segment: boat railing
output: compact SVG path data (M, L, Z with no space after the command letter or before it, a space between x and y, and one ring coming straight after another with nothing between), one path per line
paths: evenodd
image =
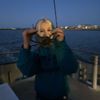
M72 48L72 51L83 52L87 54L96 55L100 56L100 53L97 52L93 52L88 50L75 48ZM11 54L15 54L19 53L19 50L21 49L15 49L11 51L4 51L0 52L0 56L3 55Z
M76 53L75 54L78 59L77 59L79 63L79 69L77 73L77 74L74 75L77 76L78 80L79 80L89 85L91 85L95 90L97 87L99 83L100 86L100 65L99 63L100 59L99 61L100 54L96 52L91 52L87 50L82 49L72 48L72 51ZM0 52L0 56L5 56L9 55L9 56L14 54L18 54L19 53L19 49L15 49L17 50L2 52ZM3 71L6 70L7 67L9 67L9 69L12 69L14 65L16 68L16 64L15 63L17 59L13 62L11 62L7 64L4 65L7 66L3 68L4 64L0 64L0 69L3 69ZM83 59L82 58L77 56L76 52L81 52L87 55L91 55L90 56L89 60L90 59L90 61L85 61L87 60ZM12 75L12 71L10 70L7 71L8 76L7 76L9 81L7 82L12 83L12 78L11 80ZM20 72L15 71L17 74ZM91 60L90 58L92 57L92 58ZM15 69L16 69L15 67L14 71ZM22 77L22 74L21 75Z

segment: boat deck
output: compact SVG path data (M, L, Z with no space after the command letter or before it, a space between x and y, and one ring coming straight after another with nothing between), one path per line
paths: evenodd
M70 96L71 100L100 100L100 91L98 90L94 90L85 84L82 83L77 80L70 78L69 79L71 90ZM19 100L35 100L34 84L34 78L28 78L30 79L26 79L21 81L14 84L13 84L12 88L16 94L19 98Z

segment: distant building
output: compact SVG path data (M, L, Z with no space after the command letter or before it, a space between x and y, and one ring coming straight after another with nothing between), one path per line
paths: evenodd
M65 29L68 29L68 26L65 26Z

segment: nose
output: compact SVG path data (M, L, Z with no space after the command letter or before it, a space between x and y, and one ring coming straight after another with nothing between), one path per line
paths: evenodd
M44 34L45 37L49 37L50 35L48 31L45 31Z
M49 37L51 35L46 34L42 35L45 37Z

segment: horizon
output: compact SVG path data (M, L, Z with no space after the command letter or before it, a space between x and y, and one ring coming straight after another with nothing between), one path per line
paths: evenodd
M53 22L55 26L55 18L54 11L53 0L42 0L44 1L36 0L20 0L22 1L9 0L9 2L6 0L0 0L0 8L1 6L0 13L1 11L0 20L0 27L4 28L11 27L19 28L28 27L32 27L33 23L34 25L38 19L43 18L48 18L53 21ZM86 24L95 25L100 25L100 10L99 12L100 7L100 5L99 7L100 1L98 0L86 0L82 1L80 0L74 1L70 0L54 0L56 1L56 5L57 17L58 26L73 26L82 24L82 25Z
M77 25L68 25L60 26L60 27L73 26L83 25L88 26L93 26L97 24L79 24ZM7 29L12 28L31 28L29 27L15 27L11 26L13 27L0 27L0 29L2 29L9 28ZM99 26L100 26L100 25L96 25Z

